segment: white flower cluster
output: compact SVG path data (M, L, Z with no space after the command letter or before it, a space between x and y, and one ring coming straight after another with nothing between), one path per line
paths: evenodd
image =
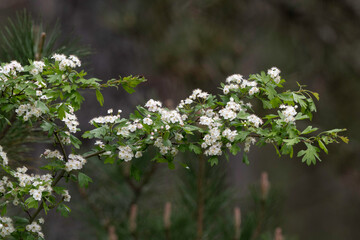
M210 126L215 123L214 122L213 118L206 116L201 116L199 120L200 120L199 123L199 124L207 126Z
M281 79L280 75L281 71L277 68L276 67L272 67L272 68L268 70L268 73L272 79L273 79L275 83L279 84L279 83Z
M14 178L15 176L17 178L19 182L19 186L22 187L31 186L32 188L29 192L30 194L35 200L40 201L42 197L42 193L45 192L51 192L52 190L51 183L52 185L52 176L49 174L42 175L26 174L26 173L28 169L25 166L21 168L17 168L17 170L14 174Z
M153 123L152 119L151 119L148 117L147 117L143 119L143 123L147 125L152 125Z
M102 124L115 123L116 120L119 119L120 119L120 113L123 111L119 110L117 115L112 115L113 111L113 109L108 109L107 113L110 115L105 116L101 116L94 118L89 121L89 123L93 125L94 123L98 124Z
M127 162L128 161L132 160L132 159L134 156L134 154L132 150L129 146L119 146L118 148L119 152L118 157L123 160Z
M26 230L30 232L37 233L39 237L44 238L44 234L41 231L41 227L38 223L34 222L28 225L26 225ZM40 224L40 221L39 222Z
M15 229L13 225L12 219L8 217L1 217L0 215L0 236L4 238L7 236L11 235L11 233L15 231Z
M129 137L131 132L132 133L134 132L138 129L142 129L143 127L144 126L140 123L138 122L141 120L137 119L132 122L134 123L129 122L123 127L117 129L117 135L120 135L124 137Z
M248 115L247 120L251 123L257 128L261 125L263 124L263 123L262 119L257 116L253 114L249 116Z
M209 96L209 94L208 93L203 91L200 89L195 89L189 97L184 100L181 100L180 104L178 105L177 109L181 109L182 108L186 105L192 104L195 100L202 100L202 101L206 100Z
M219 111L220 116L227 120L231 120L231 121L235 119L237 115L237 111L238 112L242 110L243 110L240 104L235 102L233 98L230 98L230 101L227 103L226 107Z
M174 147L166 146L163 144L163 139L164 138L160 137L159 138L158 137L154 143L154 146L159 148L160 150L160 154L165 155L169 153L169 151L172 156L173 156L177 155L178 151L178 149Z
M20 105L15 111L16 112L18 116L23 116L23 120L26 121L33 116L40 117L42 113L42 111L33 104L29 104Z
M77 129L77 127L79 124L79 123L75 114L74 115L74 110L70 105L69 108L69 113L65 112L65 116L62 120L67 126L70 132L72 133L76 133Z
M60 136L60 141L64 144L69 145L67 144L71 144L70 136L70 132L68 131L66 131L62 132L66 135L64 136Z
M8 165L8 160L6 152L3 151L3 147L1 145L0 147L0 156L2 160L2 164L0 164L4 166Z
M245 140L244 150L245 152L249 152L250 150L250 148L251 144L255 144L256 140L254 137L247 137Z
M139 158L143 156L141 155L143 155L141 151L137 151L135 154L135 158Z
M70 202L71 198L71 195L70 195L68 190L64 190L64 193L62 195L64 201L66 202Z
M56 62L60 62L59 65L59 69L62 71L66 70L67 67L74 68L79 67L81 66L81 62L77 56L71 55L67 58L64 54L54 54L51 58L55 60Z
M13 186L13 185L11 181L9 181L8 177L4 176L3 177L0 181L0 193L5 194L7 191L6 187L7 188L11 188L12 190Z
M20 72L24 71L24 69L19 62L18 62L14 60L7 64L6 64L2 67L0 67L0 73L4 74L5 75L15 75L15 77L17 73Z
M259 88L257 88L257 82L253 81L245 80L242 75L238 74L234 74L234 75L229 76L226 80L227 85L224 86L223 91L224 94L228 94L231 91L235 91L239 89L239 88L243 89L248 87L252 87L249 90L249 95L252 95L259 92Z
M42 61L34 61L33 64L33 68L34 69L30 70L30 74L35 75L36 75L43 72L43 68L45 67L45 63Z
M234 142L237 135L237 131L236 130L232 131L228 128L227 128L222 132L222 136L223 136L229 140L230 142Z
M219 129L220 128L215 127L214 128L210 128L209 133L205 135L203 139L204 141L201 146L203 148L205 148L210 147L204 153L209 156L220 155L222 154L222 150L221 149L222 145L221 138L221 133Z
M150 99L145 105L146 109L147 107L149 111L152 112L157 112L159 109L160 108L162 107L162 103L160 101L156 101L152 99Z
M161 115L161 119L164 123L169 124L173 124L180 123L178 124L183 125L184 124L181 116L179 112L175 110L160 109L159 112Z
M73 170L79 170L83 168L83 167L86 163L87 162L85 158L84 158L80 155L71 154L68 156L68 160L65 165L65 169L68 173L69 172Z
M296 109L297 107L298 106L292 107L294 106L287 106L282 104L281 106L280 104L280 109L285 109L282 112L282 113L285 117L284 121L287 123L295 123L295 117L297 113Z
M102 141L98 140L97 140L94 145L101 147L99 148L104 148L105 146L105 145Z
M62 154L57 150L52 151L48 149L46 149L44 153L40 155L40 157L44 156L47 159L52 158L56 158L60 160L63 160L64 158Z

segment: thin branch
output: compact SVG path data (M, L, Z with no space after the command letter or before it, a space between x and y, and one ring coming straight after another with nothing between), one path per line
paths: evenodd
M205 159L203 155L200 155L199 160L198 170L198 174L197 191L198 189L197 198L197 240L202 240L203 238L203 233L204 213L204 192L205 164Z

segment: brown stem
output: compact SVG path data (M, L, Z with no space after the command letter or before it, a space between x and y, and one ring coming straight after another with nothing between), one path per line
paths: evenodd
M235 207L234 210L234 223L235 229L234 240L239 240L241 235L240 236L241 226L241 212L239 207Z
M261 200L261 207L259 216L259 220L256 228L253 235L252 236L251 240L256 240L259 236L261 232L265 216L265 200Z
M46 34L45 32L42 32L40 38L40 40L38 46L37 53L35 55L35 60L39 61L41 58L43 47L45 42Z
M198 192L197 197L197 235L196 239L198 240L202 240L203 236L203 231L204 211L204 187L205 167L205 159L203 155L200 155L199 161L198 172L198 177L197 188Z
M143 180L139 185L135 185L135 184L129 176L125 175L125 179L126 181L129 185L132 190L134 195L132 200L131 201L127 211L127 215L129 216L131 208L132 205L137 203L138 200L141 194L144 187L150 180L153 174L156 172L158 164L153 163L149 172L144 176Z
M170 235L171 219L171 204L170 202L166 202L164 209L164 214L163 218L164 222L165 238L166 240L170 240Z

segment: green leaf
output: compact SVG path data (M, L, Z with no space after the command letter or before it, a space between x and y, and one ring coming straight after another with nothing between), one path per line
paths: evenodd
M16 216L14 216L13 219L16 225L25 225L29 224L29 220L27 218Z
M2 204L1 209L1 216L4 216L7 212L7 204L5 203L6 204Z
M85 188L83 187L87 188L90 181L91 183L92 181L92 179L88 176L80 172L79 172L78 176L78 180L80 187Z
M80 148L80 146L82 143L79 139L74 136L75 135L70 134L70 140L74 147L78 149Z
M247 165L251 164L250 163L247 155L244 151L243 156L243 160L242 158L243 163L245 163Z
M285 139L282 141L286 143L286 145L291 146L296 144L301 141L299 139L299 138L294 138L290 139Z
M319 139L318 142L320 148L327 154L328 154L328 151L324 143Z
M207 161L210 162L210 165L213 166L218 164L218 158L214 156L212 157Z
M38 208L38 201L36 201L33 197L29 197L25 202L26 206L29 208Z
M348 137L340 136L339 137L343 142L347 144L349 141Z
M230 152L234 155L235 155L240 151L241 151L240 145L239 147L237 144L233 144L231 147Z
M308 134L318 130L318 128L313 128L312 126L308 126L303 132L300 133L303 134Z
M271 102L266 100L262 100L264 110L265 109L271 109L272 107L272 106Z
M238 133L236 137L235 136L235 141L240 141L238 140L243 141L246 139L246 138L250 133L251 132L243 131L238 131Z
M140 181L141 177L141 173L140 169L139 169L133 165L131 165L130 174L130 176L134 178L136 181Z
M49 112L49 110L45 103L44 103L41 101L36 101L36 107L40 109L43 113L45 113Z
M65 188L63 187L55 186L51 188L55 191L53 192L55 192L60 195L64 193Z
M67 111L67 107L66 105L62 103L58 108L57 110L58 112L58 116L61 121L65 116L65 112Z
M200 147L193 144L190 144L189 147L189 149L195 153L196 154L201 154L201 152L202 152Z
M312 92L310 91L318 101L319 101L319 94L315 92Z
M289 92L285 92L283 93L282 93L278 95L280 99L287 102L295 100L293 98L293 94Z
M46 122L45 122L41 124L41 128L44 129L42 130L49 133L49 135L52 135L53 132L55 127L52 123Z
M57 211L61 213L62 216L67 217L68 217L68 216L71 211L71 209L67 206L65 204L61 203L61 205L60 203L57 209Z
M101 106L103 106L104 100L102 93L97 89L96 90L96 97Z
M43 203L43 208L45 212L46 216L49 210L49 207L47 205L45 201Z
M317 158L320 162L321 161L318 155L319 150L320 152L319 148L316 147L308 143L306 143L304 144L308 147L306 148L308 149L299 151L297 155L298 157L302 156L302 162L306 162L308 166L312 164L316 165L316 160Z
M146 81L146 79L144 77L140 76L134 76L134 77L130 75L130 76L122 78L120 77L119 83L120 82L124 90L131 94L136 91L132 88L134 88L139 84Z

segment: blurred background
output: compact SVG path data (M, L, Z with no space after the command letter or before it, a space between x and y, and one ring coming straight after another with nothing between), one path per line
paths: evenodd
M258 181L261 172L268 172L271 185L280 190L282 198L282 219L280 223L284 233L299 239L316 240L360 239L360 164L359 160L360 114L360 1L352 0L238 0L105 0L101 1L89 0L0 0L0 26L6 25L8 17L14 18L16 11L25 9L51 30L59 20L62 32L60 40L75 36L83 46L89 46L92 54L83 59L88 74L105 80L128 75L142 75L149 80L140 85L132 96L122 90L110 89L104 92L105 104L103 109L97 104L94 93L85 93L86 101L79 114L82 130L89 129L88 119L106 113L107 108L122 109L124 118L138 105L142 105L150 98L160 99L169 107L177 105L180 99L186 98L195 87L213 93L220 93L219 84L229 75L236 73L244 75L265 71L274 66L280 68L282 77L287 80L285 89L296 89L297 81L320 94L320 100L317 104L318 112L314 116L312 125L321 129L348 128L346 135L350 138L349 144L329 145L329 155L322 154L322 162L309 167L296 158L278 157L272 147L252 148L249 167L243 164L240 157L232 157L229 162L221 165L226 179L224 183L233 191L230 212L234 205L246 204L244 199L249 193L249 186ZM98 234L85 237L84 232L95 232L96 219L105 226L108 217L101 218L96 212L106 215L106 211L116 214L110 203L97 204L98 199L88 199L92 191L117 195L117 189L126 188L106 178L103 173L118 174L112 169L99 170L102 166L90 163L89 175L108 186L113 186L112 190L101 192L101 186L90 186L88 192L73 190L72 216L65 220L56 214L47 217L49 222L45 234L48 239L101 239ZM154 211L162 212L165 202L172 199L174 189L178 184L178 177L165 166L159 166L154 174L149 167L152 178L138 204L138 212L150 204ZM94 216L88 216L80 211L81 207L94 211ZM81 206L76 206L76 198L81 202ZM120 195L119 202L128 195ZM163 239L157 237L140 239Z

